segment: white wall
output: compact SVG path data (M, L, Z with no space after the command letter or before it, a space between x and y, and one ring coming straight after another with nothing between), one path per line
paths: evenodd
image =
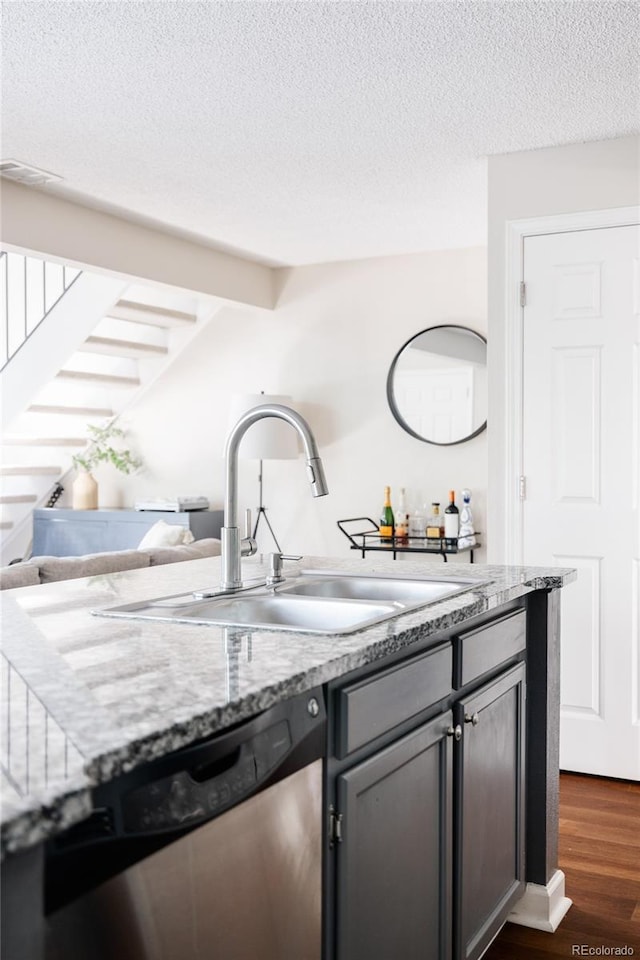
M386 376L393 357L407 339L430 325L452 322L486 333L486 250L475 248L280 270L277 274L279 296L275 312L225 308L214 318L155 387L151 388L130 417L131 435L146 463L145 473L124 481L127 502L140 495L204 494L221 507L224 487L222 450L226 433L229 396L236 390L289 394L316 434L330 489L329 497L313 500L308 489L302 460L265 463L265 503L284 550L345 556L349 545L336 526L337 519L365 515L377 518L382 505L383 485L390 484L394 495L404 485L411 502L446 501L448 489L471 488L478 527L484 530L487 459L487 432L464 444L445 449L414 440L394 421L386 400ZM257 504L257 462L241 462L241 506ZM267 537L261 547L273 548Z
M488 356L489 360L489 410L488 525L491 535L489 558L492 562L503 562L504 508L506 481L504 469L505 449L505 303L506 299L505 246L507 223L512 220L621 207L636 204L640 201L640 137L626 137L613 140L578 144L490 157L488 164L488 185L489 244L488 251L489 290Z

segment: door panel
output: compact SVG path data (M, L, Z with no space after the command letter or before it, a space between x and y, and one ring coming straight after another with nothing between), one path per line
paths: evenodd
M635 225L525 238L524 247L524 277L528 299L524 312L523 473L527 479L523 516L523 562L577 567L579 581L562 592L561 768L582 772L640 780L640 724L638 698L640 686L637 577L633 572L639 556L638 479L639 422L638 349L640 320L634 284L640 233Z

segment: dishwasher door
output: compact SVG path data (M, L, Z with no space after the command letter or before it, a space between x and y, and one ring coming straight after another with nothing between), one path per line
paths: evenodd
M255 786L248 799L241 796L224 811L173 840L170 832L165 844L49 914L46 933L46 960L321 960L322 843L322 759L305 757L298 769L289 772L296 745L295 722L288 720L291 736L285 734L284 743L291 742L291 751L275 765L270 759L281 749L283 720L279 714L272 725L238 745L238 733L232 734L234 764L221 774L219 758L191 768L216 773L202 784L193 781L195 792L186 802L184 769L130 791L122 803L121 829L115 829L111 849L122 847L125 863L133 842L121 837L128 821L131 833L157 832L149 798L162 796L176 800L171 782L180 784L180 817L187 808L198 813L225 795L225 787L237 795L239 778L249 780L251 767L260 771L272 763L266 786ZM108 842L83 843L75 872L100 875L100 859L112 857ZM69 867L68 857L59 876L58 888ZM324 728L324 716L308 720ZM281 761L286 775L277 776ZM170 809L159 799L158 809Z

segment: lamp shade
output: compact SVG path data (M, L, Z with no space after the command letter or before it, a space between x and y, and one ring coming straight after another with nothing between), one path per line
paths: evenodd
M244 459L296 459L299 453L297 434L290 424L278 418L268 417L253 424L249 427L242 440L239 449L239 456ZM262 393L233 394L230 403L228 426L229 430L233 428L243 414L254 407L265 404L276 404L291 406L291 397L287 395L270 395Z

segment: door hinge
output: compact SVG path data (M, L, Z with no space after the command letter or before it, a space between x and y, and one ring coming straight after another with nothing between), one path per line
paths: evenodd
M523 280L520 284L520 306L525 308L526 304L526 286Z
M342 827L343 815L337 812L332 803L329 808L329 847L332 848L337 843L342 843Z
M522 501L526 499L526 476L522 475L519 478L519 499Z

